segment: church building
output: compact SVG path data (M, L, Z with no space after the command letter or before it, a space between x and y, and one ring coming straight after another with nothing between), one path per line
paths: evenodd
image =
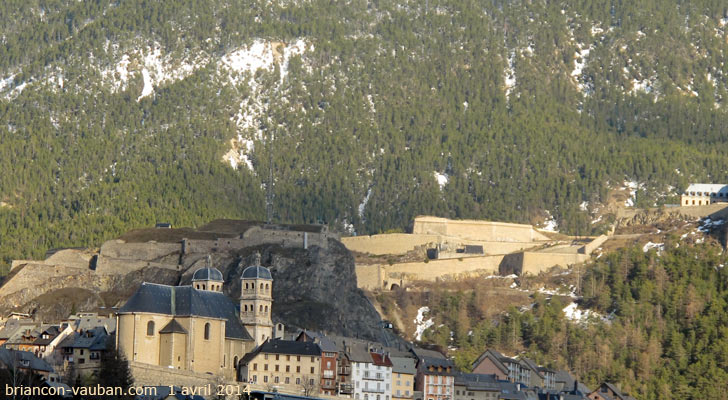
M129 361L206 374L221 375L228 379L236 378L236 366L243 356L272 336L273 326L271 318L272 288L273 281L269 269L260 266L259 257L254 265L244 269L241 278L241 291L237 305L223 293L224 280L220 270L208 266L194 272L191 285L181 286L172 286L144 282L117 314L117 348Z

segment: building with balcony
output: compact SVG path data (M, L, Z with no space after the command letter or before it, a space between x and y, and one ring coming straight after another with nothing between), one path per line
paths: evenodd
M309 342L316 343L321 349L321 367L320 388L322 394L334 396L338 393L337 376L338 364L337 360L338 356L338 349L335 343L324 335L318 332L303 330L295 340L302 342Z
M454 400L454 366L453 362L437 351L418 348L414 348L411 350L417 359L416 365L417 373L415 379L415 390L422 392L423 400Z

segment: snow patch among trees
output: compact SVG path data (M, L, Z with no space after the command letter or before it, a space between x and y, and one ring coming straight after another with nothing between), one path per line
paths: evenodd
M259 122L269 107L263 100L270 89L276 89L261 84L254 78L257 71L273 72L277 64L279 68L279 76L277 80L277 88L283 83L288 75L289 62L292 57L303 55L306 51L313 50L313 45L301 39L288 44L257 39L251 45L231 51L222 57L219 65L221 69L227 73L229 81L235 85L244 83L250 88L250 93L240 104L238 113L231 118L236 124L239 133L237 141L241 142L236 146L233 138L232 149L223 157L224 161L229 162L235 170L242 161L252 171L252 165L247 157L253 147L249 143L251 138L262 140L262 132L259 127Z
M430 312L429 307L423 306L418 309L418 313L414 321L415 327L415 331L414 336L417 341L422 341L422 335L426 330L434 325L434 322L432 318L425 320L425 314Z

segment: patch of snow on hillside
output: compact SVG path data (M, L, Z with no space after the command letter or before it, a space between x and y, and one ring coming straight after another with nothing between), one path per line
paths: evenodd
M639 183L635 181L625 181L623 189L629 190L629 198L625 202L625 207L633 207L635 203L637 190L645 188L643 183Z
M586 200L579 205L580 210L583 211L587 211L588 209L588 204L589 204Z
M726 26L728 23L728 16L723 18L722 18L719 23L721 27Z
M249 170L254 172L253 166L249 156L254 149L254 142L251 140L246 140L240 135L238 135L238 139L231 139L231 149L223 156L223 160L229 163L233 169L237 169L243 163Z
M12 75L8 77L3 79L0 79L0 92L4 90L12 84L14 80L15 75Z
M440 190L442 190L449 180L449 176L446 174L435 171L433 174L440 188Z
M577 52L575 55L575 63L574 68L571 73L571 75L577 83L577 86L580 92L585 92L586 87L584 82L582 78L583 74L583 70L586 64L589 55L591 51L592 47L583 48L584 44L578 44Z
M255 78L255 73L260 70L270 72L274 70L275 64L280 66L279 84L283 82L288 74L288 67L291 57L302 55L314 46L301 39L289 44L278 42L272 42L257 38L250 46L231 51L221 58L220 67L228 73L230 82L235 85L245 82L250 89L250 95L241 102L239 111L232 119L238 128L240 141L251 134L258 139L262 139L262 132L258 126L259 120L266 112L268 105L263 100L266 91L272 88L260 85Z
M652 77L647 79L638 80L633 78L631 84L632 82L632 88L630 92L635 95L638 92L643 92L649 94L653 92L656 81L656 77Z
M422 339L422 334L429 328L435 324L432 318L425 320L425 313L429 313L430 311L429 307L423 306L418 309L418 314L414 320L415 328L415 333L414 333L416 340L421 341Z
M659 243L647 242L643 247L643 252L647 252L652 249L656 249L658 253L658 254L662 252L665 248L665 247L664 243Z
M4 97L9 100L15 98L20 95L27 86L28 82L23 82L12 89L12 90Z
M505 72L505 90L506 98L508 99L512 90L516 86L515 63L515 50L512 50L509 55Z
M370 188L369 188L365 197L358 207L358 214L360 218L363 218L364 212L367 204L369 200L372 193L372 189Z
M720 226L724 224L725 221L722 219L716 220L714 221L710 219L712 218L705 218L705 219L701 221L701 225L698 227L698 231L705 233L709 233L712 229Z
M545 212L547 213L547 217L544 222L544 226L540 229L542 230L550 232L558 232L558 224L554 218L548 210Z
M143 98L153 93L153 87L151 77L148 70L145 67L142 71L144 86L140 95L137 99L137 101L139 101Z
M611 319L609 316L604 316L598 313L591 310L582 310L578 309L578 306L574 301L567 306L563 310L566 318L572 322L583 323L590 322L588 321L598 319L608 323Z
M130 51L122 55L118 62L114 65L102 70L101 74L104 82L116 91L125 90L131 78L140 73L144 81L144 87L138 100L153 93L153 89L163 84L183 79L191 74L198 68L205 63L206 59L204 55L184 56L181 61L169 55L164 55L160 44L156 43L144 48ZM119 46L112 46L116 50Z

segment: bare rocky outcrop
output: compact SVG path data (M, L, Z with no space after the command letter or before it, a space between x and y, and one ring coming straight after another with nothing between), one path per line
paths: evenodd
M117 239L104 243L98 252L76 250L51 256L43 261L26 261L17 264L0 289L0 313L19 311L33 314L36 319L46 321L60 320L74 311L81 311L104 307L120 306L144 281L172 285L190 283L192 274L197 268L205 266L207 255L211 255L212 265L220 269L225 277L225 293L233 299L238 299L240 291L240 276L244 268L253 264L253 253L260 252L263 265L270 268L274 279L273 320L286 324L287 329L300 328L315 329L336 334L386 341L396 340L392 334L380 327L380 316L357 285L353 256L337 239L329 239L325 248L315 245L304 248L300 246L287 246L282 241L260 244L260 240L251 240L255 245L244 245L243 241L217 240L215 246L202 247L206 251L180 251L181 243L158 243L154 241L131 243Z

